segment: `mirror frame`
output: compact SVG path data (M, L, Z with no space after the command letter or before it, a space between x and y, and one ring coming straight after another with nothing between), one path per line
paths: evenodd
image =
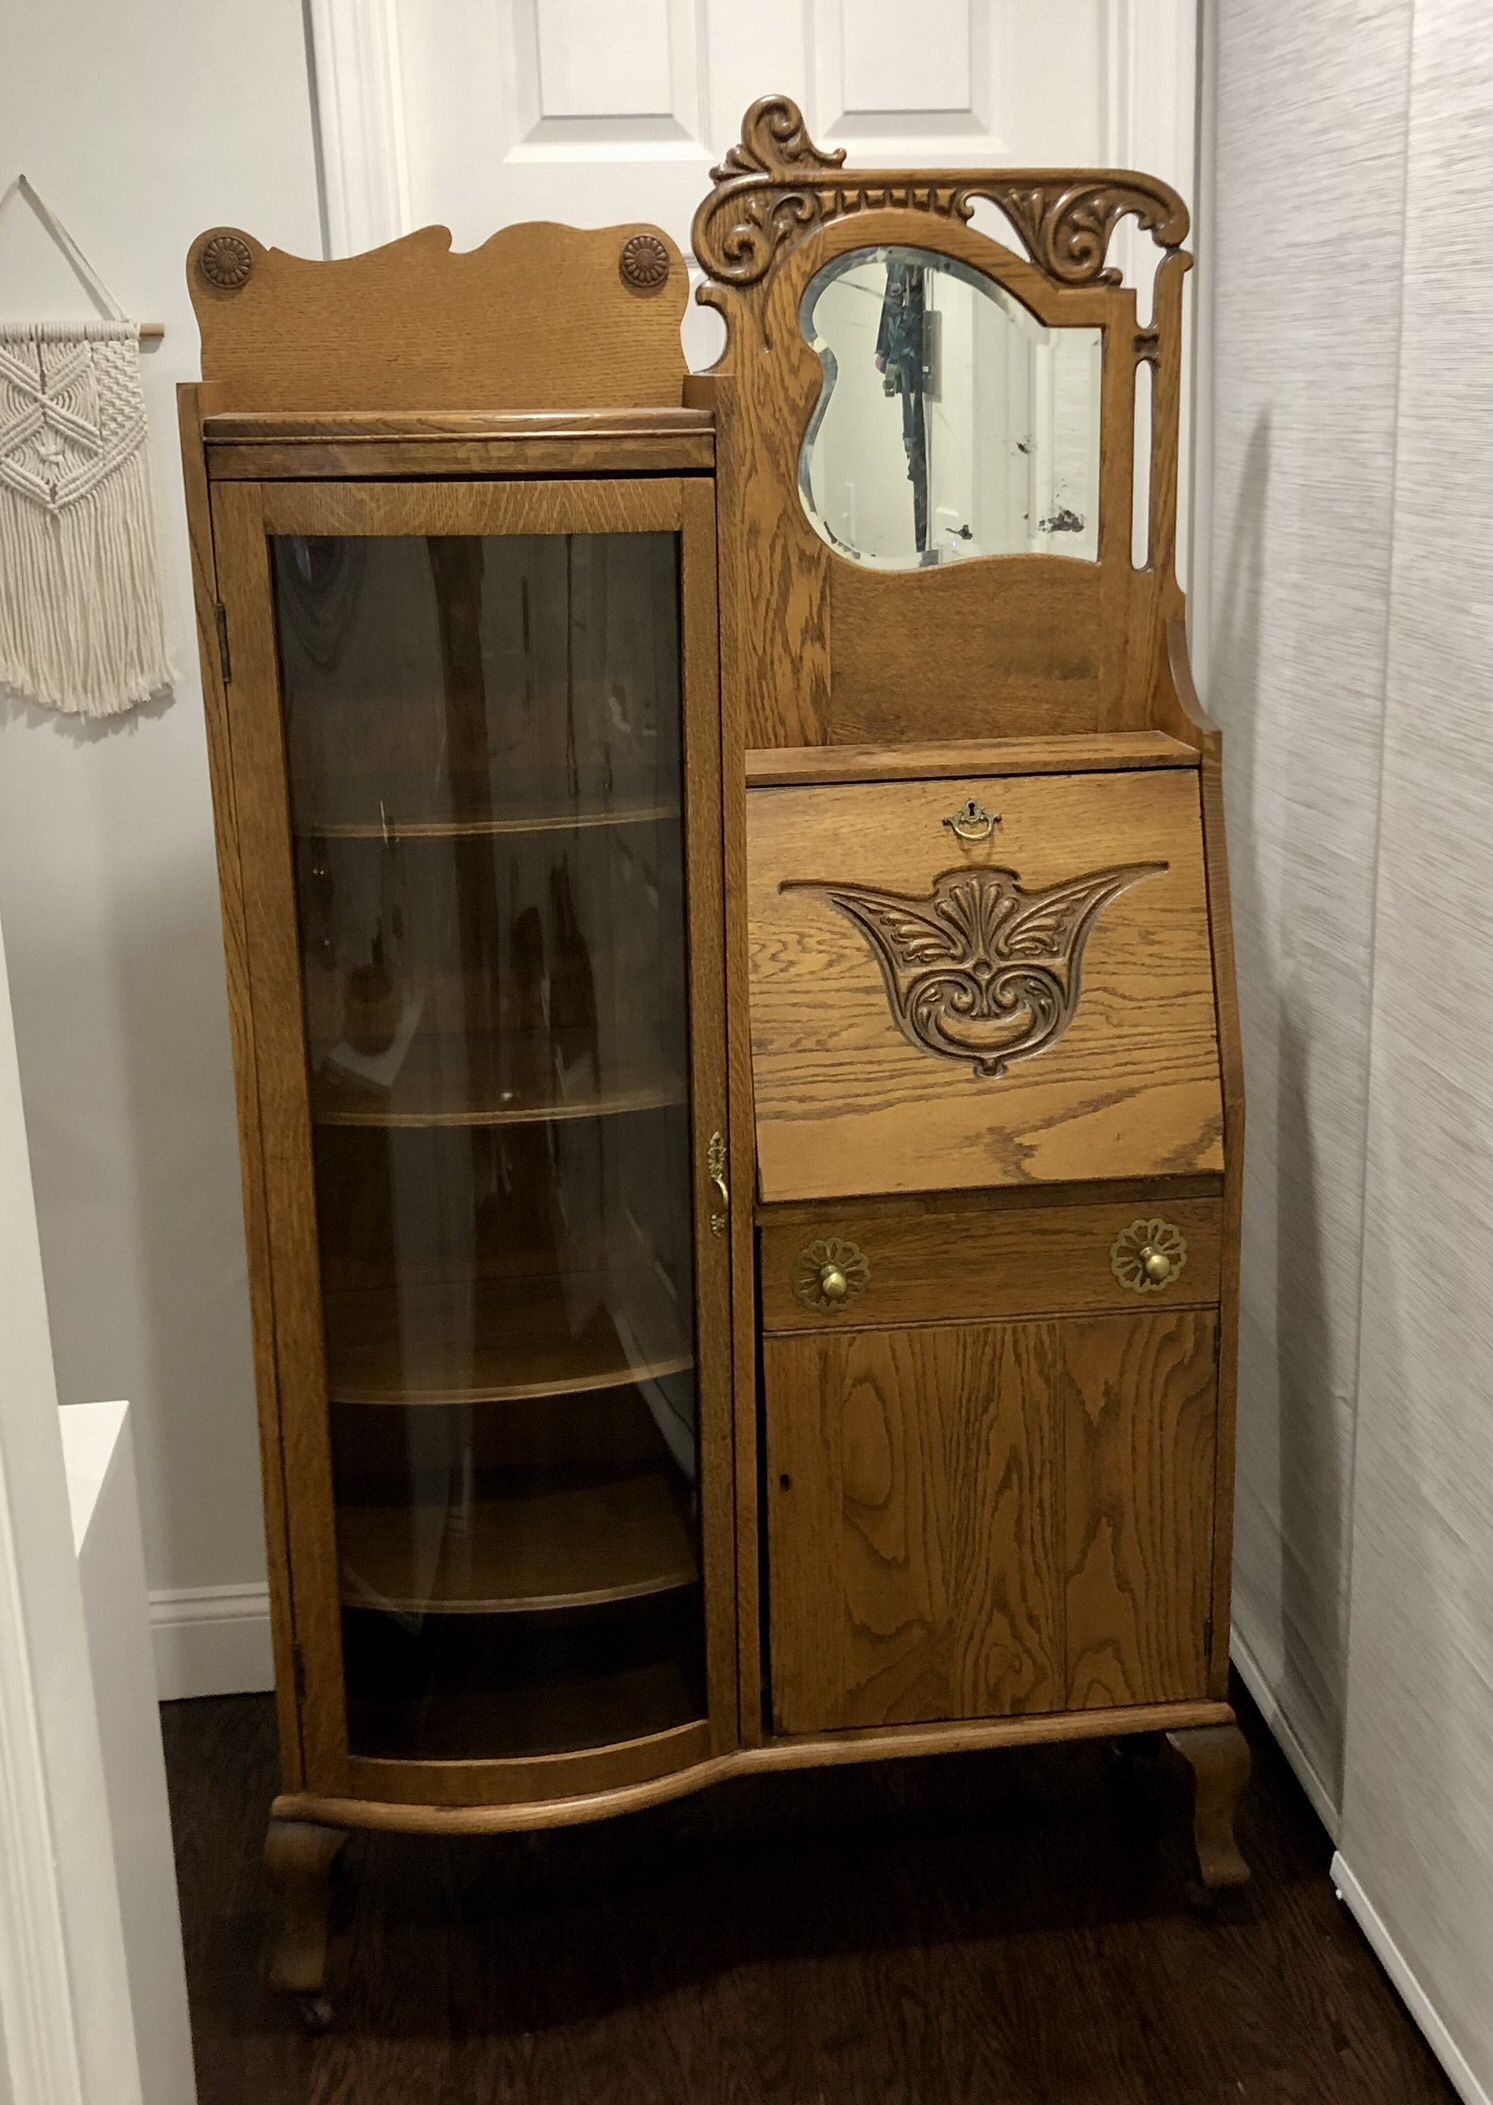
M939 664L939 715L927 734L952 739L1144 727L1167 621L1182 612L1175 562L1182 297L1188 212L1171 187L1140 173L1105 170L845 171L842 152L821 153L791 100L771 96L754 105L695 217L692 242L706 277L696 297L724 315L727 342L709 377L716 391L722 519L738 550L731 588L747 746L898 742L908 680ZM798 493L798 457L821 391L823 366L798 324L803 291L824 265L855 249L916 246L963 264L1007 289L1047 327L1090 326L1102 331L1100 521L1097 565L1041 554L989 555L908 572L873 568L835 554L806 517ZM1148 326L1138 326L1136 294L1107 261L1110 237L1128 213L1161 247ZM1132 562L1137 372L1153 367L1147 564ZM968 224L977 199L997 205L1028 252L1024 257Z

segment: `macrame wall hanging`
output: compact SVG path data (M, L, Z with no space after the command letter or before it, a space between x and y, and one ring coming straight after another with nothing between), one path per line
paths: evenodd
M156 556L137 325L131 323L68 233L23 175L15 184L109 318L93 322L0 324L0 685L62 712L109 717L160 693L172 684Z

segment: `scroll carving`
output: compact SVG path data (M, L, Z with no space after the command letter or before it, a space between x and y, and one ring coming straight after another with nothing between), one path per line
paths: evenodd
M938 875L928 896L918 897L868 887L790 880L782 888L812 890L857 927L877 961L894 1020L909 1043L937 1056L968 1062L977 1077L997 1078L1012 1064L1040 1053L1065 1033L1079 1006L1082 960L1090 932L1106 907L1133 885L1166 871L1168 864L1153 863L1114 867L1028 893L1014 871L1005 868L957 869Z
M967 223L977 200L990 200L1008 216L1033 262L1060 285L1114 284L1122 274L1105 263L1113 229L1128 214L1166 250L1179 247L1190 228L1186 208L1175 191L1157 179L1126 171L958 171L922 180L901 173L843 172L844 149L827 153L814 145L797 105L782 95L759 100L745 115L742 140L712 172L713 191L697 211L693 227L694 251L710 279L741 288L766 278L780 254L809 231L861 210L897 207Z

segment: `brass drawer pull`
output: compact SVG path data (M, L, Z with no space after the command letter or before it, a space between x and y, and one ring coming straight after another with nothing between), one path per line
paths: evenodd
M956 812L944 818L942 825L962 840L976 842L988 839L1002 823L1000 816L989 812L976 800L971 798Z
M1127 1289L1140 1293L1160 1291L1174 1281L1186 1264L1187 1244L1182 1232L1172 1224L1158 1217L1136 1220L1116 1238L1111 1248L1111 1267L1116 1280Z
M835 1237L814 1241L800 1253L794 1264L792 1278L795 1294L803 1305L819 1312L838 1313L869 1284L870 1261L855 1242Z

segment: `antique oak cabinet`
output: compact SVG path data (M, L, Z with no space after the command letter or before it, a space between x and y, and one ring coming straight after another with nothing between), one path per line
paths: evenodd
M685 259L657 229L514 225L467 254L435 228L343 262L303 261L218 228L189 255L204 377L181 400L240 1106L284 1777L267 1851L285 1911L274 1976L323 2016L327 1870L349 1828L487 1832L597 1819L755 1770L1102 1736L1183 1756L1206 1883L1244 1879L1230 1821L1248 1761L1226 1698L1242 1106L1217 739L1192 691L1174 561L1185 207L1163 183L1117 170L850 171L775 97L755 105L694 222L694 250L726 343L708 374L684 370Z

